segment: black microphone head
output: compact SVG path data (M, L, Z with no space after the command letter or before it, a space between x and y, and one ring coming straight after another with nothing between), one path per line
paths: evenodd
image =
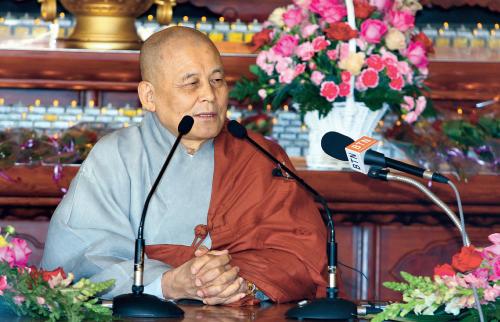
M235 120L232 120L228 122L227 127L228 130L231 134L237 138L242 139L247 137L247 131L245 127Z
M178 131L179 135L184 135L188 133L192 129L194 122L194 121L193 117L187 115L183 117L178 126Z
M345 151L345 147L349 145L355 141L351 138L342 134L332 131L327 133L322 137L321 144L323 151L330 156L339 160L348 161L347 155Z

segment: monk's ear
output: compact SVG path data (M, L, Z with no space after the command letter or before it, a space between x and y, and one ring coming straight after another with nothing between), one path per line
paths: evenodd
M149 82L145 81L141 81L138 86L138 93L143 109L144 109L151 112L155 112L156 109L154 101L154 94L155 96L154 88L153 84Z

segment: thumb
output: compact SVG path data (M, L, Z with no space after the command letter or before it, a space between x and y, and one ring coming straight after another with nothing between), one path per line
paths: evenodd
M205 255L209 250L206 246L202 245L196 249L195 254L194 252L195 257L199 257Z

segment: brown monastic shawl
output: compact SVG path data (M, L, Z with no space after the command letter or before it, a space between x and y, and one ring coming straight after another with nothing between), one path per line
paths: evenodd
M206 227L212 240L212 249L220 250L228 249L232 258L231 264L240 267L240 276L253 283L275 302L285 302L314 297L320 288L323 294L326 283L326 230L315 203L308 193L293 180L272 176L272 171L276 165L246 141L234 138L225 127L214 141L214 173L211 200ZM173 245L167 244L146 246L146 253L149 258L160 260L174 267L179 266L193 257L195 248L199 243L193 242L193 246ZM257 134L249 132L251 137L287 166L294 168L281 147ZM251 304L256 302L243 301L239 304Z

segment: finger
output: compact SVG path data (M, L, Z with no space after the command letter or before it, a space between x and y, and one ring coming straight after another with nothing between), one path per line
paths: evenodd
M217 267L210 270L201 275L201 273L197 274L197 279L201 281L201 285L216 285L225 284L234 281L238 276L239 271L239 267L233 267L228 270L224 267Z
M225 304L229 304L240 300L246 296L246 294L244 293L238 293L228 298L218 298L220 297L205 298L203 301L204 304L210 305Z
M199 294L203 294L203 297L210 297L219 296L220 293L225 292L226 297L234 293L239 290L243 279L239 279L236 271L232 271L227 274L223 274L226 276L222 276L218 283L212 283L209 285L200 289L201 293ZM227 291L228 287L230 289Z
M246 292L246 290L242 290L242 286L243 280L242 278L238 278L228 285L226 284L224 289L220 292L213 295L214 296L221 298L229 298L235 294L239 293ZM212 287L209 287L207 293L204 294L210 294L209 291L210 293ZM204 297L209 297L210 295L206 296Z
M199 257L208 253L209 251L209 250L206 246L202 245L197 249L196 250L194 254L197 257Z
M207 254L206 256L210 259L204 261L202 266L197 266L198 270L194 274L198 277L203 275L210 270L219 267L224 271L225 271L225 266L230 263L230 258L228 254L224 255L220 255L216 256Z
M204 265L213 260L216 260L222 258L224 259L220 262L224 263L221 265L226 265L229 261L230 259L226 249L225 251L211 251L208 253L199 257L196 257L192 264L190 269L192 274L197 274ZM212 254L209 253L211 252L225 252L225 254L218 255ZM221 264L217 265L211 264L215 267L220 265ZM210 268L208 269L212 268L214 267L208 267Z

